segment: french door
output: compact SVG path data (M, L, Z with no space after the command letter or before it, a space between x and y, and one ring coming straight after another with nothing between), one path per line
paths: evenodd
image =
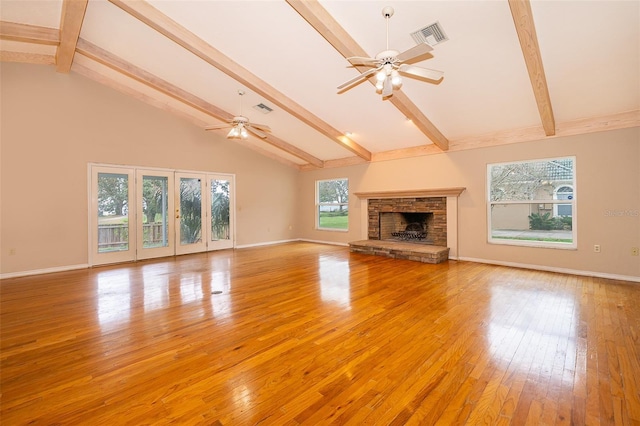
M122 262L136 259L136 239L131 237L135 235L135 221L130 220L132 212L129 208L135 198L135 177L134 170L126 168L92 166L90 180L90 203L91 201L89 223L90 249L89 261L90 265Z
M173 213L174 207L174 173L170 171L136 169L136 195L137 206L136 235L137 259L146 259L156 257L169 256L175 254L175 222Z
M206 232L206 209L203 209L203 203L207 194L205 189L206 179L206 175L202 174L182 173L175 173L175 197L178 202L176 207L177 239L176 254L185 254L206 251L206 244L207 240L203 237Z
M234 248L234 240L233 236L234 228L234 215L232 214L235 210L234 199L234 187L233 176L229 175L215 174L209 174L207 177L207 185L209 194L208 215L210 219L207 224L209 232L208 249L211 250Z
M90 249L89 264L95 265L223 249L234 247L234 175L200 173L179 171L90 165Z

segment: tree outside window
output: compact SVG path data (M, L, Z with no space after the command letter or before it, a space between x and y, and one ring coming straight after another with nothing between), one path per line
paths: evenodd
M348 199L349 195L348 186L348 179L319 180L316 187L317 225L318 229L339 230L348 230Z

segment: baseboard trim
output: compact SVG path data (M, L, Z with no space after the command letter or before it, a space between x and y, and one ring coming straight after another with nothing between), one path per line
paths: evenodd
M334 242L318 240L304 239L298 239L298 241L313 243L330 245L343 246L347 247L350 245L347 243Z
M458 260L465 261L503 266L552 272L591 277L601 278L634 282L640 283L640 277L605 273L600 272L579 270L564 268L560 268L541 265L537 265L509 262L496 261L492 260L466 257L459 257Z
M235 248L238 249L257 247L274 245L286 243L300 241L297 239L289 239L287 240L282 240L265 242L249 244L241 245L236 245Z
M77 265L72 265L57 267L34 270L22 271L10 273L0 274L0 279L5 279L36 275L47 274L52 273L69 271L81 269L85 269L89 268L89 264L79 264Z
M287 240L283 240L259 243L243 245L238 245L234 248L239 249L266 246L285 243L296 242L307 242L321 244L343 246L348 246L348 243L343 243L326 241L306 239L291 239Z

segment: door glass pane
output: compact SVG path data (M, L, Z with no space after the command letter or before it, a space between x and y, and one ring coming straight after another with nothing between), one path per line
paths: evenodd
M230 212L229 208L230 204L229 192L230 182L227 180L211 180L211 241L228 240L230 239Z
M148 248L167 247L169 243L168 234L168 178L163 176L143 176L143 213L143 248Z
M119 251L125 251L129 249L128 185L128 175L124 174L108 173L98 173L98 238L97 240L99 253Z
M202 199L201 180L197 178L180 178L180 244L192 244L201 242L202 237L202 208L201 203Z

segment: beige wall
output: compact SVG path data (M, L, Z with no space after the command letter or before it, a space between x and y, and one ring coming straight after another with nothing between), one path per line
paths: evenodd
M631 247L640 247L640 218L636 215L640 207L640 129L636 128L384 162L343 168L299 172L242 147L216 134L204 132L196 126L75 74L57 74L52 67L4 63L0 67L1 78L0 189L0 273L5 274L87 264L87 164L92 162L228 173L236 173L237 201L237 245L248 245L298 238L344 244L362 238L360 202L354 195L350 197L350 228L348 232L315 231L315 179L347 177L350 181L350 192L455 187L467 187L459 199L459 254L461 258L589 272L605 276L640 277L640 257L630 256ZM569 155L576 155L578 250L561 250L492 245L487 243L486 230L485 176L487 163L525 160ZM593 253L593 244L601 244L602 253Z
M316 179L350 178L350 192L439 188L448 187L467 187L459 199L459 256L464 259L535 266L548 269L592 272L602 276L640 277L640 257L631 256L631 248L640 246L640 128L634 128L496 147L456 152L335 169L322 170L303 173L299 183L301 216L299 236L304 239L345 243L362 238L361 212L359 199L352 195L350 199L350 230L346 233L314 230L314 183ZM520 247L487 244L486 169L487 163L527 160L558 156L576 156L577 182L576 186L577 208L576 219L578 250L569 250ZM602 253L593 253L593 244L601 245Z
M78 75L56 73L53 67L20 64L2 63L1 67L0 202L0 219L1 273L6 274L86 264L88 239L87 165L92 162L236 174L237 217L237 245L249 245L295 238L295 230L288 230L296 215L296 170L274 161L211 132L206 132L194 125Z

